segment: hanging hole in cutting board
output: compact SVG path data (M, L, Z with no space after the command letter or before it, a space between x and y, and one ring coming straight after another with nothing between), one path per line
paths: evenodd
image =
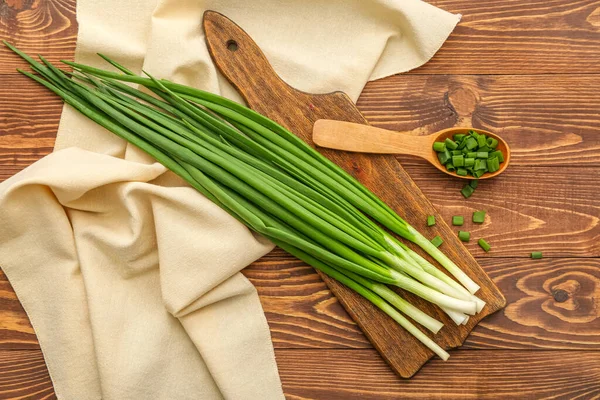
M233 51L237 51L239 46L238 47L238 43L234 40L229 40L226 42L226 46L228 50Z

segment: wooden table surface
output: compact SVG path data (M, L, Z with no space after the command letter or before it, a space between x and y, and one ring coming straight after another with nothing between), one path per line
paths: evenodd
M433 4L463 16L462 21L432 61L415 71L369 83L357 104L372 125L397 130L420 129L425 133L456 125L470 125L498 133L509 141L513 150L513 164L503 176L482 183L470 200L464 200L459 192L462 185L415 158L400 158L401 163L446 219L486 208L490 220L472 230L476 237L485 237L494 249L485 255L473 240L467 246L506 295L507 308L480 323L461 349L452 351L449 362L431 361L411 380L402 380L392 373L310 267L277 249L244 271L258 289L270 326L285 392L289 399L486 398L551 398L600 399L600 0L429 0ZM0 52L0 182L52 151L62 104L57 98L14 71L23 64L3 48ZM55 398L35 333L5 276L0 271L0 398ZM52 61L72 59L77 33L74 0L0 0L0 38L6 38L28 52L45 54ZM530 251L543 251L544 260L530 260Z

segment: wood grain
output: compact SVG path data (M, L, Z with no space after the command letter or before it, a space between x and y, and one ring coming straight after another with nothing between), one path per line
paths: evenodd
M481 259L481 265L506 296L508 304L505 309L486 318L476 327L466 341L463 347L475 349L533 349L537 348L554 349L581 349L600 350L600 259L572 259L538 260L509 258ZM275 251L243 271L257 288L272 331L274 343L277 348L304 348L309 347L332 348L363 348L369 345L337 302L329 293L310 268L281 251Z
M216 66L240 93L250 108L274 120L308 143L312 145L312 127L318 119L332 119L364 124L368 123L347 96L343 92L315 95L299 91L286 84L275 72L256 43L238 26L222 14L207 11L204 15L203 23L208 49ZM420 223L429 215L438 215L435 209L393 157L389 155L350 153L320 148L319 152L343 168L376 194L405 220L412 225ZM403 377L410 377L434 354L388 316L355 292L320 272L326 284L393 370ZM503 308L506 302L502 294L444 222L440 219L436 226L445 240L444 252L450 259L461 260L461 268L480 288L476 295L488 304L483 310L470 318L467 324L457 326L436 306L410 293L400 291L403 297L413 304L428 312L446 325L444 331L434 336L437 344L446 349L460 346L473 328L482 318ZM423 251L415 246L410 246L423 255ZM233 51L230 45L233 41L236 45ZM401 348L396 343L404 343Z
M506 297L509 304L502 312L491 316L480 324L480 328L470 337L467 346L474 348L507 348L514 349L531 348L600 350L600 258L570 259L544 259L540 260L524 259L499 258L484 261L485 269L499 286Z
M450 12L463 14L461 21L433 59L422 67L412 72L416 74L539 74L600 73L600 0L542 0L522 1L508 0L486 1L452 0L431 0L430 3Z
M424 166L404 164L406 170L440 212L446 222L454 215L463 215L466 221L464 227L472 233L472 240L464 245L477 257L529 257L532 251L542 251L546 257L599 257L600 251L600 200L598 188L600 184L600 168L564 167L557 168L541 167L516 167L512 164L505 173L490 181L481 182L473 196L465 200L460 193L463 182L447 179L445 174ZM483 225L471 223L472 213L478 210L488 211ZM489 254L482 251L475 240L483 236L493 246ZM435 227L423 228L432 237L441 232Z
M520 399L539 399L544 398L578 400L588 400L600 398L600 352L566 351L453 351L450 360L444 363L436 360L410 380L399 380L374 350L309 350L277 349L276 354L284 391L289 400L314 399L340 400L361 399L379 400L392 399L501 399L514 398L517 392ZM46 371L42 353L38 350L24 351L0 351L0 398L54 399L53 388Z
M502 0L491 2L475 2L468 0L431 0L430 3L452 13L462 13L462 19L444 45L429 63L409 74L505 74L600 73L600 0L569 0L529 1ZM48 54L51 61L71 57L76 38L75 0L8 0L0 3L0 37L17 39L16 44L28 52ZM0 74L12 73L17 64L15 59L5 59L6 53L0 52Z
M19 74L0 77L0 181L4 180L51 152L54 144L62 107L61 100L48 91L41 90L40 86Z
M61 59L72 59L74 51L77 32L77 25L75 17L75 0L9 0L0 2L0 39L7 40L29 54L42 54L51 62L57 62ZM22 63L17 58L13 57L5 47L0 44L0 75L14 74L17 67L22 67Z
M288 399L326 399L330 400L365 399L482 399L553 399L586 400L600 398L600 352L560 351L453 351L448 363L434 361L410 380L398 380L372 350L311 351L281 350L276 352L276 357L282 365L279 370ZM319 376L318 383L313 380L315 375Z
M36 336L27 316L7 278L0 269L0 349L35 349L39 348Z
M474 210L486 208L490 219L482 226L475 226L473 231L488 238L495 248L491 253L483 255L475 241L466 245L476 256L524 256L533 251L542 250L546 255L567 257L578 256L588 257L600 255L599 227L600 201L597 191L600 177L600 115L600 80L589 77L493 77L478 89L477 96L484 98L476 106L471 103L473 97L450 95L445 103L447 85L458 85L458 92L471 93L475 85L457 77L432 77L427 80L413 76L414 87L399 75L385 80L395 82L388 86L379 81L368 85L358 104L370 121L381 127L398 130L415 128L420 120L426 121L425 132L440 129L462 121L500 133L509 141L512 149L512 161L507 173L492 181L482 183L473 197L466 201L460 196L461 181L448 179L442 174L416 159L400 158L405 169L446 220L459 213L468 217ZM13 75L0 80L0 180L4 180L51 151L62 107L59 100L24 77ZM568 102L559 101L562 88L571 86L580 88ZM440 118L440 123L426 124L444 111L456 110L450 119ZM519 87L529 86L533 92L523 92ZM472 108L477 118L470 118ZM480 124L478 120L496 122ZM451 84L448 80L457 79Z
M38 350L33 350L29 351L0 351L0 399L30 399L35 400L56 399L52 383L46 367L42 353Z
M549 349L598 350L600 346L600 258L550 259L537 260L513 258L480 259L482 266L506 296L508 304L504 310L483 320L468 337L463 347L474 349ZM276 348L371 348L370 344L358 328L313 269L280 250L275 250L243 271L257 289L271 329L272 338ZM0 274L0 309L3 317L0 323L0 349L30 349L39 347L27 317L5 277Z
M366 86L358 102L359 107L369 122L375 126L396 131L409 131L414 134L428 134L455 126L471 126L493 132L501 136L509 143L512 153L511 165L552 166L577 165L597 166L600 161L600 80L596 75L479 76L428 76L398 75L382 80L371 82ZM403 164L417 160L399 157Z
M401 75L369 83L358 101L359 108L373 125L388 129L426 134L457 125L469 125L494 132L502 136L512 147L512 166L597 166L600 161L600 102L600 79L591 75L575 76L435 76L431 77ZM0 81L0 121L6 121L6 132L15 136L16 144L35 136L49 138L55 133L62 107L58 99L18 74L4 75ZM12 168L11 160L15 159L15 165L22 169L29 164L32 158L31 151L14 146L16 150L2 149L2 157L8 157L8 162L0 161L0 179L8 177L3 168ZM415 164L416 158L399 157L403 165ZM17 60L16 55L5 55L11 59ZM7 51L0 46L0 55ZM50 150L46 141L42 147Z
M399 381L369 346L367 341L314 271L276 250L245 271L259 290L277 349L277 359L288 398L439 398L505 398L518 395L522 398L600 398L597 351L479 350L484 349L599 349L598 306L593 307L591 287L598 287L598 195L600 123L599 107L600 1L551 0L475 2L467 0L429 0L433 4L463 16L462 21L432 61L410 73L368 83L358 105L373 125L396 130L411 130L423 125L417 134L472 122L504 136L517 151L503 185L482 185L466 203L458 193L461 183L444 179L413 158L401 158L404 167L445 218L491 204L493 209L483 227L488 235L507 234L492 239L493 253L482 255L475 246L473 252L507 297L509 307L480 323L464 345L475 351L453 351L450 365L434 361L410 381ZM15 73L22 62L0 45L0 182L50 152L61 109L59 100ZM0 382L0 398L55 398L39 350L21 351L4 349L37 349L37 341L22 309L4 276L0 276ZM74 0L0 0L0 36L31 53L43 53L52 61L72 59L77 28ZM525 259L530 250L542 250L546 256L581 258ZM22 361L34 363L23 367Z

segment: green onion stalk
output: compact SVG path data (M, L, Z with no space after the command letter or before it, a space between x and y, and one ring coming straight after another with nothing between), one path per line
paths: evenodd
M352 289L370 301L444 360L448 354L401 313L435 334L443 325L409 303L386 285L397 286L439 306L457 324L466 323L468 316L480 311L485 303L472 294L479 288L451 261L372 193L353 178L287 130L265 117L241 105L213 94L152 77L140 77L107 57L102 57L123 73L117 73L72 63L75 73L66 73L40 57L42 64L5 42L4 43L27 61L38 75L19 71L49 89L78 111L123 139L135 145L181 177L193 187L251 229L267 237L280 247ZM452 274L457 282L383 229L375 221L399 235L419 245ZM154 92L154 97L122 82L135 82Z
M164 89L164 92L154 91L160 96L168 95L171 99L183 107L184 113L172 107L167 102L161 102L155 98L121 83L113 81L105 81L108 85L140 99L170 111L184 118L183 122L197 134L203 135L202 130L191 124L186 115L191 118L200 117L199 121L209 128L220 129L220 134L228 135L228 139L246 148L254 149L259 155L268 154L262 149L250 141L240 138L238 133L226 124L209 115L205 115L196 108L192 107L159 82L155 82L158 87ZM405 251L418 255L405 247L400 254L404 260L416 265L418 269L406 264L399 258L388 253L380 252L378 257L384 257L392 267L407 273L424 283L442 290L446 294L464 299L474 299L477 303L477 312L481 311L485 303L478 299L446 275L430 264L430 273L434 271L434 276L423 275L419 269L423 269L413 259L404 257ZM317 197L317 203L313 203L312 207L319 207L320 204L324 203L339 216L344 217L336 221L346 226L348 221L355 223L363 223L367 228L376 232L378 241L383 240L382 245L396 252L402 244L397 242L393 237L382 230L363 215L357 214L364 219L358 222L355 216L348 213L327 198L314 193ZM264 178L270 180L272 176L292 186L297 183L283 175L277 170L265 163L256 164L254 159L255 166L265 173ZM247 154L238 151L223 141L217 141L212 143L232 155L240 159L248 160ZM457 324L465 320L466 316L456 318L457 313L442 307L452 318ZM132 75L130 71L105 57L109 61L127 74ZM286 158L275 158L276 163L287 165ZM252 133L246 127L237 125L242 130L246 133ZM310 174L299 175L305 180L310 180ZM310 200L296 192L305 201ZM336 200L343 203L343 199ZM345 207L352 207L347 203Z
M296 160L301 159L308 164L297 164L305 169L302 178L312 183L320 178L322 183L331 184L327 177L332 177L336 183L340 183L342 188L335 185L329 186L336 190L351 189L349 200L354 201L356 206L369 214L384 225L401 236L416 243L437 260L474 294L480 288L474 282L438 249L366 188L343 170L309 146L295 135L273 121L250 109L230 100L211 93L166 81L159 82L151 77L149 79L137 76L126 68L105 56L99 55L125 74L124 75L91 67L81 64L64 62L77 70L84 71L97 76L117 79L108 83L144 100L157 104L154 98L118 82L119 80L141 84L163 96L156 88L172 95L171 89L187 100L203 106L220 115L244 132L275 152L275 153L260 153L275 162L293 169L286 160L290 157ZM324 176L318 176L313 180L311 166L324 173ZM215 119L205 115L208 121L226 128ZM333 171L342 181L331 175L328 170ZM202 114L196 109L192 109L193 115ZM354 188L360 192L358 197L354 196ZM385 219L384 214L390 214L393 218ZM368 196L361 201L360 193ZM342 198L349 193L338 193ZM306 158L306 153L315 160ZM319 162L326 170L319 168ZM388 235L387 240L394 240ZM238 136L236 131L233 140ZM232 131L226 130L226 134Z
M192 102L205 107L238 126L244 126L243 132L272 151L269 155L271 161L285 160L288 156L295 160L303 160L302 164L296 165L314 181L320 182L360 210L369 215L386 227L400 236L417 244L441 264L473 294L478 291L479 286L442 252L434 246L421 234L399 216L388 206L349 174L315 150L291 132L264 116L236 102L208 92L164 80L159 81L135 75L130 71L111 60L111 64L119 68L124 74L108 71L73 62L63 61L75 69L100 77L109 78L118 81L137 83L153 90L166 88ZM281 167L288 168L287 163Z

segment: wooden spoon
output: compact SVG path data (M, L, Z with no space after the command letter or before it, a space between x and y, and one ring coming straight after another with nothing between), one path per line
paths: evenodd
M483 174L479 179L487 179L497 176L506 169L510 161L510 149L507 143L500 137L490 132L481 129L467 128L450 128L425 136L416 136L360 124L334 120L321 119L316 121L313 127L313 140L318 146L340 150L355 152L385 154L402 154L418 156L428 161L441 171L447 174L460 178L473 180L478 178L471 176L461 176L447 170L445 166L441 164L432 146L435 141L443 141L447 138L452 139L453 134L467 134L469 130L473 130L498 140L497 150L501 151L504 157L504 161L497 172Z

